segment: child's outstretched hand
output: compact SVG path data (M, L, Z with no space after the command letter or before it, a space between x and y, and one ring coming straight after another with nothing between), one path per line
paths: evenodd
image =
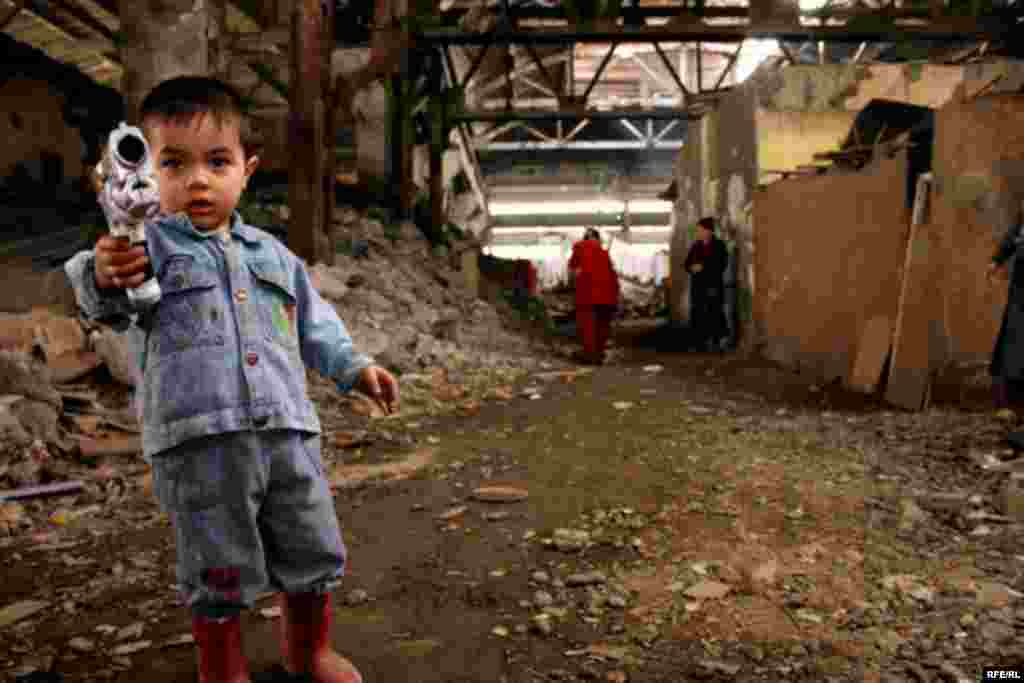
M375 365L371 365L363 370L360 375L355 387L372 398L387 414L391 414L397 409L399 400L399 391L397 379L386 370Z

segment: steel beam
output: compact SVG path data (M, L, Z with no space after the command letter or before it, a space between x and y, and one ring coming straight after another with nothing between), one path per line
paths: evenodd
M626 119L620 119L618 123L622 124L636 139L647 142L647 137L635 126L631 122ZM650 123L650 119L648 119L648 123Z
M676 5L631 7L629 11L635 16L645 19L671 19L691 17L696 20L705 19L749 19L749 8L741 6L727 7L715 7L705 6L701 11L694 11L683 2ZM569 19L561 6L550 6L529 5L510 8L509 17L516 21L567 20ZM920 19L925 20L934 18L932 10L926 7L912 8L889 8L884 13L890 17L902 19ZM848 19L853 17L878 15L880 13L841 7L829 7L828 17L839 19ZM469 7L459 7L444 11L442 15L447 21L459 18L469 11ZM822 16L821 10L807 10L799 13L802 18L813 18Z
M730 57L718 78L714 86L714 90L718 90L722 85L729 73L735 66L741 53L743 46L742 42Z
M562 137L561 142L565 143L573 140L590 122L590 121L586 119L576 124L568 134ZM561 126L561 121L558 122Z
M556 95L559 90L546 67L537 53L533 45L526 45L526 49L532 61L540 72L543 79L551 91L551 95Z
M670 121L653 137L652 142L657 143L661 141L667 133L674 129L678 122L679 121Z
M556 92L546 85L542 84L523 74L520 74L515 77L515 80L519 81L541 93L548 96L557 96Z
M605 69L612 58L617 47L617 43L612 43L596 70L590 82L586 88L582 97L583 102L586 102L598 81L601 77Z
M605 110L527 110L506 109L508 110L478 111L468 111L457 114L452 118L458 121L510 121L514 120L535 121L579 120L583 119L602 120L609 120L627 118L665 120L700 120L687 109L652 109L630 110L625 109Z
M482 133L474 136L473 141L476 145L484 144L492 141L507 131L523 125L521 121L512 121L497 125Z
M681 141L660 141L649 144L645 141L616 140L598 141L587 141L571 140L560 142L492 142L476 146L479 151L505 152L512 151L582 150L638 150L642 149L665 150L681 150L685 144Z
M653 45L657 53L679 90L682 94L684 101L688 99L691 94L684 84L679 76L662 48L658 42L654 42ZM698 47L698 59L700 54L699 45ZM698 93L703 89L698 86ZM698 77L698 83L700 82Z
M425 42L452 45L490 45L494 44L567 45L576 43L673 42L702 42L735 43L749 39L772 38L785 41L876 42L904 42L912 40L928 40L938 42L980 41L1010 37L1016 28L1016 22L980 22L975 19L950 19L926 24L893 24L886 26L867 27L782 25L761 21L742 26L717 26L698 24L674 28L653 26L584 31L539 27L529 30L490 32L471 32L455 30L434 30L422 32L418 37Z
M457 122L455 128L456 145L463 164L463 168L473 191L477 198L480 208L484 212L487 222L490 223L490 217L482 170L480 169L479 162L471 142L471 137L468 124ZM457 79L454 61L446 47L440 47L444 58L442 65L446 83L450 87L457 83ZM493 133L494 129L488 132Z

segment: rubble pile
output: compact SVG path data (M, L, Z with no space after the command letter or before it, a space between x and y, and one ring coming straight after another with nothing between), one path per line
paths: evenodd
M141 378L132 353L131 334L39 307L23 314L0 313L0 538L64 520L61 511L100 501L146 484L139 425L132 404L133 388ZM314 286L335 306L359 349L402 375L404 414L454 412L474 414L483 400L509 400L512 384L521 374L551 366L527 338L509 331L498 308L476 297L457 268L459 252L474 247L469 241L454 244L450 252L432 247L411 222L391 231L382 222L354 209L341 209L334 237L338 250L333 267L318 263L310 269ZM350 429L353 416L378 417L357 394L337 404L334 383L311 376L311 395L322 406L348 406L347 411L322 410L325 429Z
M90 341L112 333L38 307L25 315L0 314L0 455L0 538L34 528L39 522L66 523L66 515L61 505L42 498L73 495L77 504L103 501L114 491L122 492L129 485L127 479L144 471L132 456L141 455L140 429L129 405L130 387L117 384L110 373L96 373L105 362ZM133 468L113 468L105 459L125 457ZM100 390L97 383L107 385Z
M497 308L479 298L467 287L465 274L453 266L462 250L474 248L470 241L456 243L450 248L433 249L412 223L403 223L392 233L378 220L351 208L338 209L333 240L338 249L334 266L319 264L312 268L314 284L323 296L335 305L359 349L373 356L379 364L403 372L416 372L439 366L472 367L537 365L536 352L527 338L508 331Z

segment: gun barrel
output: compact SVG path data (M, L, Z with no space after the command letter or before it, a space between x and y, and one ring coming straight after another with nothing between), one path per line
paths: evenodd
M118 168L129 171L137 171L145 165L149 155L149 147L139 128L121 123L110 135L108 143L108 149L111 156L111 160Z

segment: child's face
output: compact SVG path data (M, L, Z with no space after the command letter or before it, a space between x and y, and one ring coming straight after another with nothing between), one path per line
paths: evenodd
M216 230L229 221L249 178L258 166L258 157L245 158L240 137L240 123L237 117L216 117L210 114L197 114L186 120L173 120L160 117L151 117L145 121L146 137L151 146L159 181L162 212L170 214L184 211L198 231Z

